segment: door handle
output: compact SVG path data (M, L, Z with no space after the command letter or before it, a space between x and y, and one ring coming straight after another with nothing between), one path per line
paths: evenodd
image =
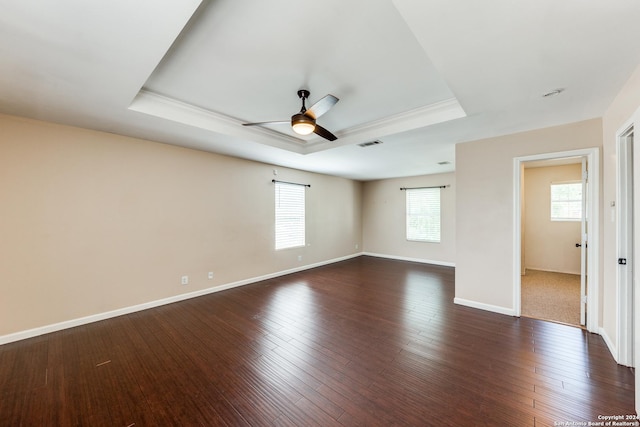
M581 243L576 243L575 246L577 248L581 247L582 246Z

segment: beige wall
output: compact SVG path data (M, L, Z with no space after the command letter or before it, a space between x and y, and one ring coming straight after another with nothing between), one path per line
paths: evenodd
M475 305L506 312L513 310L514 226L513 222L514 198L514 158L524 156L602 146L602 122L598 119L586 121L456 145L456 299L461 302L470 302Z
M93 315L351 255L361 243L361 182L278 167L278 179L311 184L307 192L307 248L274 251L274 215L273 166L121 136L7 116L0 117L0 336ZM181 275L190 275L190 284L180 285ZM214 280L207 280L208 271L214 272Z
M617 133L620 129L640 107L640 66L639 66L616 97L603 117L603 203L604 207L603 236L603 268L604 272L603 293L603 330L612 346L617 346L617 310L616 306L617 298L617 249L615 208L611 208L610 203L616 201L617 157ZM637 135L638 123L636 123L636 148L638 139Z
M531 269L576 274L580 274L581 261L580 254L580 249L575 247L576 242L580 242L581 221L550 221L550 184L577 180L581 180L581 164L573 164L559 166L526 168L524 175L524 213L525 217L523 223L525 233L524 258L524 264L527 269Z
M379 255L411 259L447 265L453 265L455 261L455 198L456 186L454 173L421 176L364 182L363 187L363 250L368 253ZM451 185L441 191L441 243L414 242L406 240L406 211L405 192L399 189L402 187L440 186Z
M362 183L278 167L279 179L311 183L307 192L308 222L308 248L273 251L273 215L272 166L110 134L0 115L0 338L4 335L292 269L353 254L361 251L456 264L456 298L500 308L512 309L513 239L513 157L603 146L603 243L601 316L604 334L616 345L616 236L608 205L616 198L616 132L640 106L640 66L612 103L602 120L598 119L456 145L457 173ZM453 186L443 191L443 243L434 246L404 241L404 213L393 206L404 195L398 187L436 183L443 177ZM179 285L181 275L190 275L190 285ZM208 270L215 273L214 280L206 280ZM387 219L399 219L390 226ZM399 225L403 232L391 229Z

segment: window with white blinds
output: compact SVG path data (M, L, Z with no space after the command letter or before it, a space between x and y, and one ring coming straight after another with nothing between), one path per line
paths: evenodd
M305 186L287 183L275 182L275 250L294 247L305 246Z
M441 236L441 229L440 188L420 188L418 189L406 189L406 238L411 241L432 242L440 242Z
M550 186L551 201L550 199L551 209L551 213L550 217L552 221L581 221L582 217L582 181L574 181L563 183L552 183Z

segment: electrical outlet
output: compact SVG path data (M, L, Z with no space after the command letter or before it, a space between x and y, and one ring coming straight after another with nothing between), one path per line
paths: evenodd
M298 255L298 261L302 261L302 255Z
M214 275L214 273L212 272L208 272L208 278L209 280L213 279Z
M187 285L189 282L189 277L186 275L181 277L181 284L183 285Z
M358 244L355 244L355 248L356 250L360 247L359 246Z

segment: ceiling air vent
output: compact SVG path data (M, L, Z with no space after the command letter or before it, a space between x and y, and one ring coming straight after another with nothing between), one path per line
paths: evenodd
M558 95L562 93L566 89L562 88L557 88L559 89L555 89L543 94L542 97L544 98L553 97Z
M373 141L367 142L359 144L357 145L364 148L375 145L381 144L384 142L377 140Z

